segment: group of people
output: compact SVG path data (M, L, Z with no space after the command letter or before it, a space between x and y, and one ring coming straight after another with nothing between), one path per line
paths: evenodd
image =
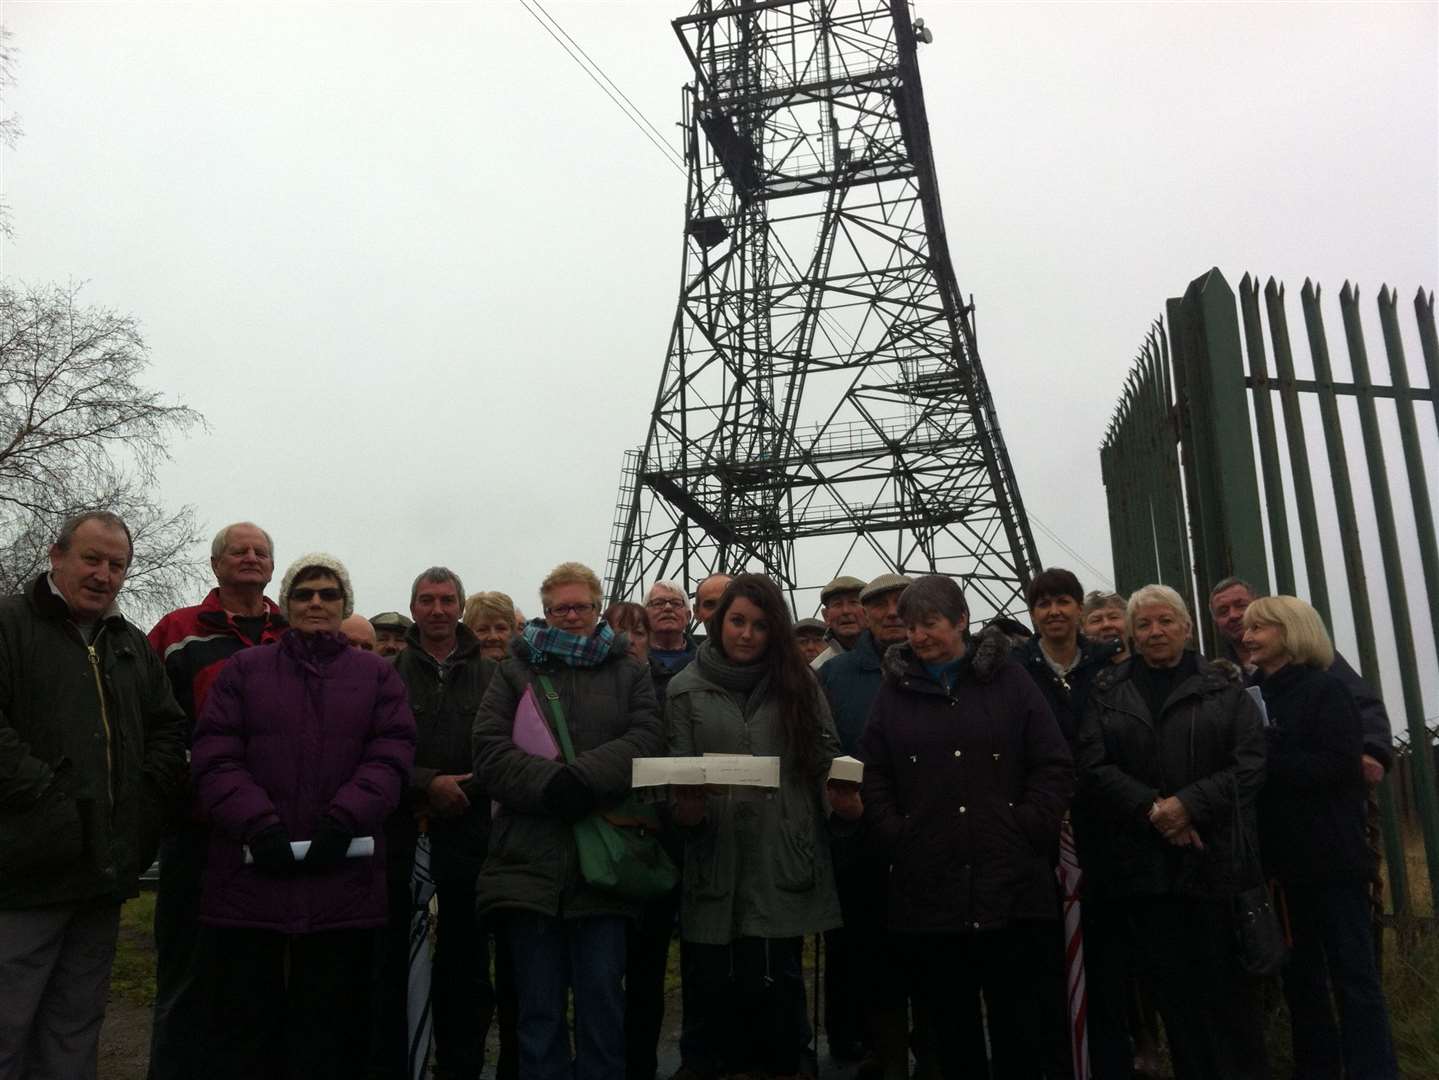
M499 1077L655 1080L669 955L677 933L682 984L681 1080L812 1075L816 1052L801 967L805 938L824 935L827 1047L867 1078L945 1077L1068 1078L1083 1053L1095 1078L1130 1077L1152 1060L1157 1011L1177 1078L1266 1077L1260 980L1247 972L1235 898L1268 882L1287 920L1290 954L1282 975L1298 1077L1397 1077L1367 899L1377 866L1365 833L1366 790L1390 765L1388 721L1375 694L1337 655L1315 610L1295 597L1258 597L1237 578L1218 583L1209 605L1230 657L1198 656L1187 603L1172 587L1085 594L1073 572L1045 569L1027 585L1030 626L1007 618L974 628L962 585L946 576L838 577L821 591L821 620L794 620L781 588L761 574L711 575L694 590L657 581L642 602L604 605L600 580L582 563L561 563L538 586L542 615L526 622L504 593L467 594L453 570L430 566L414 578L408 615L356 616L348 569L326 552L295 558L269 600L276 551L268 532L246 521L221 529L211 548L216 588L142 634L115 607L134 549L122 519L94 511L68 521L50 550L51 571L0 604L0 1078L92 1077L122 904L159 848L151 1077L409 1077L411 956L431 947L435 1076L477 1080L491 1022L499 1027ZM676 887L640 897L593 882L582 868L575 826L632 802L636 759L715 754L778 758L775 786L671 785L650 800L652 830L679 873ZM1064 848L1081 864L1085 1010L1071 1010L1074 975L1055 871ZM419 864L434 887L435 940L414 932ZM840 754L862 762L862 782L833 768Z

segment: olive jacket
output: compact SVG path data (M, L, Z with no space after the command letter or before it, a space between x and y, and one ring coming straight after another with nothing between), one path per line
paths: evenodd
M18 910L109 899L118 902L136 894L138 878L154 858L162 822L185 777L185 716L173 695L160 660L149 647L145 635L112 607L97 623L89 643L45 574L38 576L25 593L0 599L0 909Z
M546 809L543 796L547 784L566 766L562 759L551 760L528 754L512 740L515 713L527 688L532 685L543 712L544 697L536 676L547 673L557 691L576 754L575 772L594 795L598 810L615 807L630 793L633 758L663 755L663 740L650 670L628 656L628 637L617 634L606 659L596 667L572 667L551 661L540 667L528 643L518 636L489 684L473 725L474 772L495 803L488 852L477 882L477 906L483 911L515 909L568 918L602 915L635 915L639 902L591 887L581 877L572 824Z
M790 938L832 929L841 924L824 799L825 779L840 746L824 696L815 685L812 700L819 732L819 751L813 772L805 773L784 750L777 700L763 681L750 692L726 688L717 681L715 664L728 666L710 641L702 644L696 660L676 676L668 688L666 715L672 756L697 756L713 753L780 756L780 786L777 790L733 788L707 797L705 820L686 832L681 915L683 939L702 944L727 944L741 937Z

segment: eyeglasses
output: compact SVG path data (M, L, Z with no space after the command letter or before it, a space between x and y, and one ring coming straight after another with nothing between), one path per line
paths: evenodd
M335 602L343 599L344 595L343 590L337 587L327 587L317 588L297 587L292 589L289 595L290 600L302 603L308 602L316 597L325 602Z
M685 605L685 601L674 598L657 598L647 601L645 606L650 609L658 610L669 609L682 609Z
M546 615L559 617L578 616L585 616L597 609L594 603L581 603L577 604L559 605L545 608Z

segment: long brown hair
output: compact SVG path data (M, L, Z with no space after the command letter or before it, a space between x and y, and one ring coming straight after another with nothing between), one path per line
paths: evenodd
M745 573L735 577L726 588L715 611L705 625L710 639L723 653L722 631L727 612L737 598L743 597L760 609L768 624L769 635L764 656L760 662L767 667L771 693L778 701L780 727L784 748L796 764L807 774L816 770L819 756L819 694L817 681L799 649L790 612L778 587L767 576Z

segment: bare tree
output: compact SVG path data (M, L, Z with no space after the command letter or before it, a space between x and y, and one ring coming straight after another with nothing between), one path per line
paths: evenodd
M21 133L18 115L9 110L9 92L15 82L14 73L16 54L10 40L12 33L0 25L0 149L14 149ZM8 202L0 197L0 239L8 238L12 233Z
M203 422L199 414L142 385L139 380L148 365L146 346L134 318L99 307L78 305L79 285L20 288L0 281L0 589L12 593L48 565L47 550L64 518L86 509L101 508L121 514L133 532L135 556L122 598L127 612L138 617L155 615L188 600L201 578L201 566L186 553L201 538L191 506L167 512L156 498L155 470L168 456L168 440Z

